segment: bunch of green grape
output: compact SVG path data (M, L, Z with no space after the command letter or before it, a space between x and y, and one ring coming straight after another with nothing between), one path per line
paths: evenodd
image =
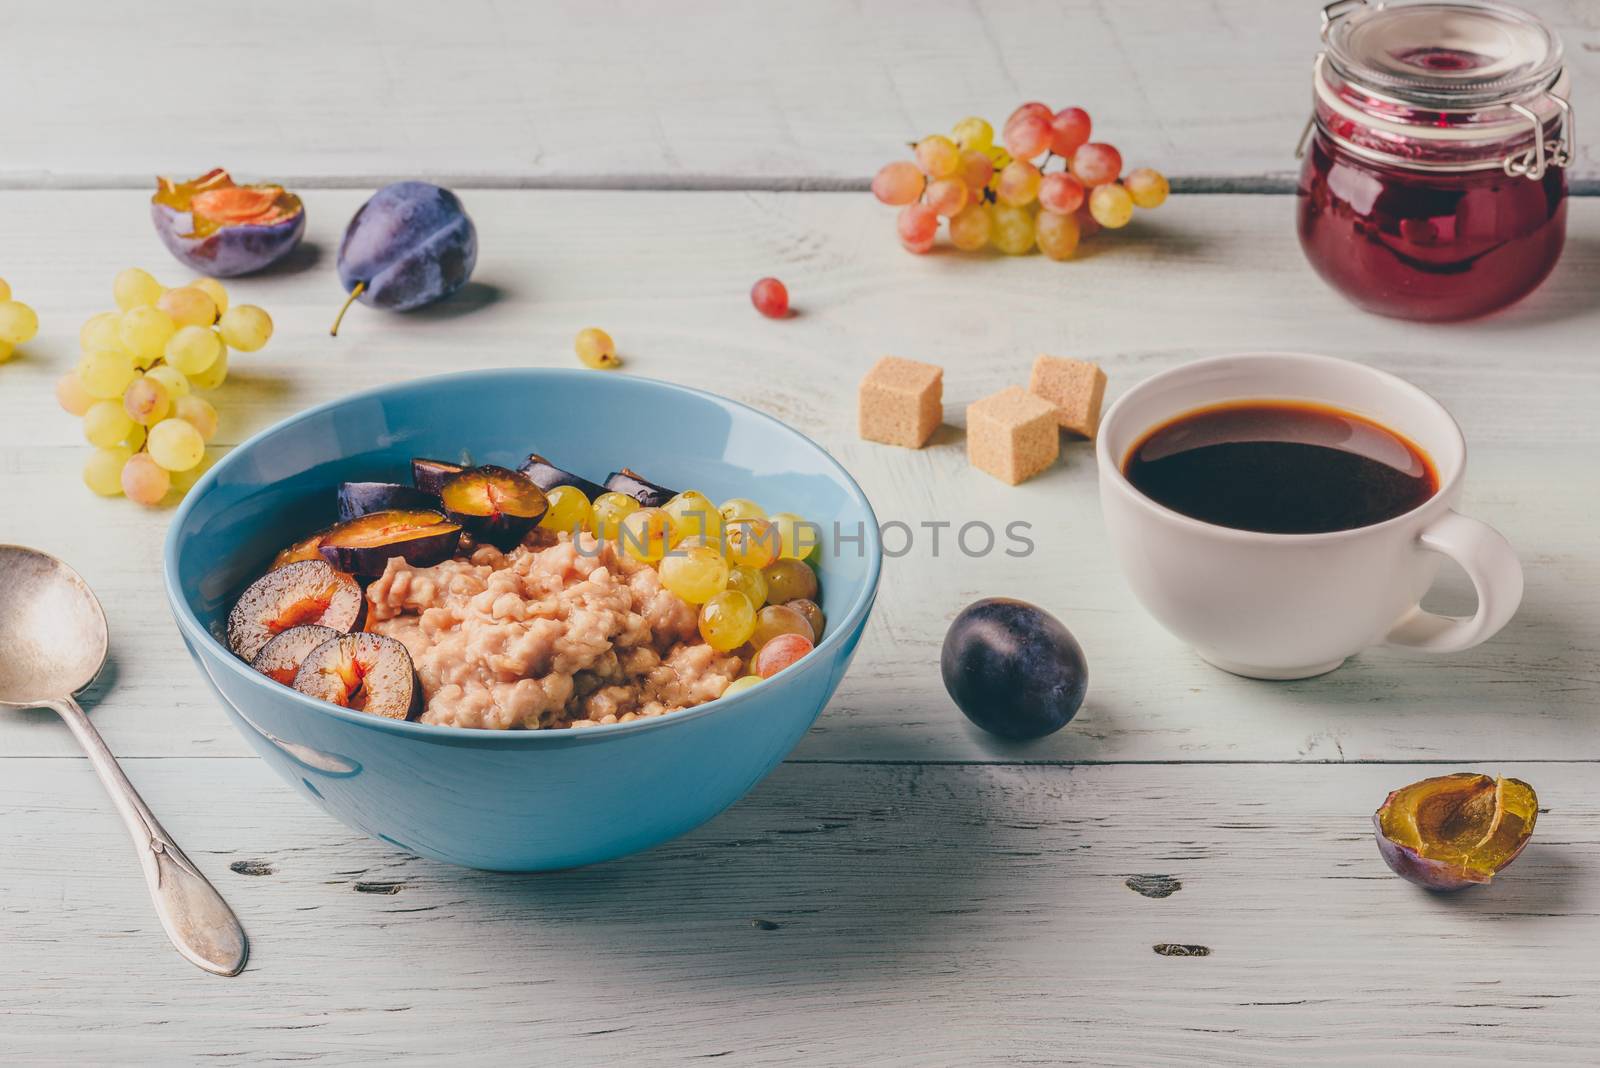
M218 389L227 377L229 349L254 353L271 338L273 321L263 309L250 305L230 306L226 289L208 277L169 290L143 269L129 268L118 275L112 288L118 310L93 315L80 330L81 357L76 367L57 382L56 395L63 410L83 418L85 436L95 448L82 470L85 484L94 492L108 497L123 494L140 504L157 505L173 491L185 493L204 469L205 447L217 431L217 410L196 392Z
M914 143L914 161L893 162L882 168L872 182L872 191L880 202L902 208L896 222L902 246L917 255L933 249L941 218L947 220L950 243L964 252L991 246L1006 254L1022 255L1036 248L1054 260L1069 259L1082 238L1103 229L1119 229L1131 221L1134 208L1156 208L1168 198L1168 180L1152 168L1138 168L1124 175L1121 154L1112 144L1089 141L1092 126L1089 114L1076 106L1054 111L1040 102L1027 102L1016 109L1004 125L1000 145L989 122L974 116L957 123L949 136L932 135Z
M10 285L0 277L0 364L11 358L16 346L26 343L34 337L38 329L38 319L33 309L24 303L13 299Z

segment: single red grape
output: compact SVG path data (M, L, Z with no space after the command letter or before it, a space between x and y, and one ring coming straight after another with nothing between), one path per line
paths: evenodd
M1071 171L1085 186L1094 187L1116 181L1122 170L1122 160L1119 150L1108 144L1091 142L1080 146L1075 152L1071 161Z
M1061 214L1070 214L1076 211L1083 203L1085 196L1084 186L1079 180L1070 174L1059 172L1052 172L1044 177L1038 189L1037 196L1040 204L1044 209Z
M765 277L755 283L751 291L751 300L757 310L766 317L776 319L786 318L789 311L789 297L786 288L782 282L772 277Z
M1051 120L1052 133L1051 152L1070 160L1077 148L1088 142L1091 131L1091 119L1087 112L1078 107L1069 107L1057 112Z

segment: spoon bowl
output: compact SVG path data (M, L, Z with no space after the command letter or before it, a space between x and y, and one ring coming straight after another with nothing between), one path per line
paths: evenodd
M108 654L107 618L94 594L75 571L59 560L38 550L9 544L0 547L0 649L7 651L0 659L0 705L16 708L37 708L86 688L100 671Z

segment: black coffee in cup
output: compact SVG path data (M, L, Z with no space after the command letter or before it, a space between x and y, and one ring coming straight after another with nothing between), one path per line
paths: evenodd
M1122 470L1134 487L1164 507L1205 522L1241 530L1287 534L1321 533L1364 527L1401 515L1428 500L1439 488L1437 472L1425 453L1402 435L1355 413L1309 402L1264 400L1233 402L1190 411L1148 431L1128 453Z

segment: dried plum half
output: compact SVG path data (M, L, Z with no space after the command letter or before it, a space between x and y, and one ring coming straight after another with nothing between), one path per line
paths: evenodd
M452 557L458 548L462 527L435 510L388 510L368 514L336 525L323 536L318 550L325 561L340 570L361 576L381 576L390 558L399 557L418 567L432 566Z
M236 655L251 662L273 637L291 628L312 624L328 627L338 632L348 632L358 625L365 603L360 586L351 575L335 569L323 560L301 560L270 570L245 589L229 614L227 629L229 646Z
M369 632L340 635L317 646L303 660L293 680L293 688L306 695L354 710L393 719L409 719L422 708L422 696L410 655L403 644L393 638Z
M441 488L440 495L446 515L461 525L475 537L505 549L515 546L538 522L548 509L548 501L542 489L525 474L496 466L482 466L462 472L447 479Z

